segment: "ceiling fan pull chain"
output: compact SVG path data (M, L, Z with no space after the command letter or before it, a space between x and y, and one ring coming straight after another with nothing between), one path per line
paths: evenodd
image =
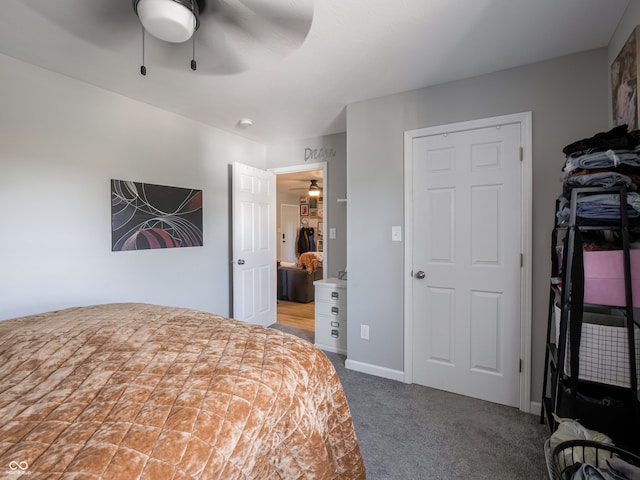
M140 68L140 71L141 75L146 76L146 72L145 59L145 30L143 26L142 28L142 64Z
M195 31L192 37L192 53L191 68L194 72L196 70L196 66L195 53Z

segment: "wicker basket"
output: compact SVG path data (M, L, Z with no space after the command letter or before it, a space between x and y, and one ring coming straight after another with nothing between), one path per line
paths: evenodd
M549 440L547 440L544 445L545 456L550 479L553 480L563 480L571 478L570 473L574 471L574 465L584 463L588 463L600 469L609 469L606 460L610 458L618 457L633 465L640 467L640 457L616 446L587 440L576 440L566 441L558 444L552 451Z

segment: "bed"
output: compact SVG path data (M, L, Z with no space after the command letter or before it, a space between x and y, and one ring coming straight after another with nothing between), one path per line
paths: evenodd
M74 308L0 322L0 477L39 479L189 479L365 479L366 474L347 402L333 365L321 351L297 337L200 311L143 304L110 304Z

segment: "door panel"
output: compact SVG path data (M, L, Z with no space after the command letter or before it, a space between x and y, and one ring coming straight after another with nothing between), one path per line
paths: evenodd
M236 319L267 326L276 322L276 257L275 210L276 198L274 174L250 166L234 163L232 172L233 180L232 202L233 224L233 315Z
M430 316L432 320L430 323L430 330L428 338L431 346L430 356L429 360L435 362L440 362L451 366L455 366L455 345L454 341L455 337L455 293L454 289L434 288L429 289L431 307Z
M426 271L426 279L413 278L411 282L413 305L413 376L416 383L513 406L519 406L520 308L520 259L521 249L520 226L520 124L510 124L413 138L412 192L414 209L413 222L412 254L414 271Z
M500 186L490 185L488 186L474 186L471 190L471 261L473 265L490 264L499 265L502 250L501 239L501 218L499 214L501 210L501 196L502 192Z
M429 212L432 224L439 226L428 230L431 237L431 249L429 250L430 262L449 263L453 263L453 257L455 245L453 241L454 235L453 226L454 228L453 215L455 192L453 189L435 189L428 192L430 209Z
M471 336L472 342L470 356L472 370L499 373L500 361L500 346L498 342L501 330L501 317L500 300L502 295L491 292L473 291L471 295Z

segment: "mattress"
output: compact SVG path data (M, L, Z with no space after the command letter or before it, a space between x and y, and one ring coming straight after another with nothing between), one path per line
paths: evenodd
M366 474L347 401L333 365L322 352L303 340L277 331L194 310L141 304L111 304L69 309L0 322L0 478L93 479L364 479Z

